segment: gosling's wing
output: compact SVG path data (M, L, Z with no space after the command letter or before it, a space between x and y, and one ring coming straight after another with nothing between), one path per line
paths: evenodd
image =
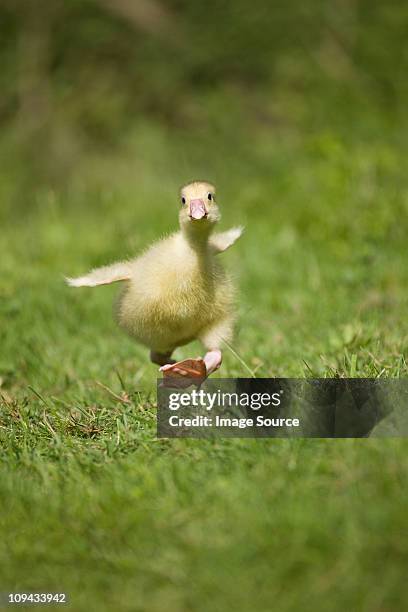
M244 230L244 226L239 226L226 231L221 233L216 233L211 237L210 242L216 253L222 252L226 250L234 244L239 238L242 234Z
M91 271L87 274L83 276L74 278L67 278L65 279L68 285L72 287L80 287L84 286L91 287L113 283L119 281L129 280L131 277L131 269L130 262L119 262L111 265L98 268Z

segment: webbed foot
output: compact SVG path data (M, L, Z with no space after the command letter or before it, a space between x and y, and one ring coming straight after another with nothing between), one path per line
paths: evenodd
M195 359L188 359L174 363L168 363L160 368L163 373L163 385L170 386L185 388L192 384L196 384L200 385L209 375L220 367L222 360L222 355L220 350L216 349L208 352L203 359L199 357Z
M207 369L204 360L200 358L195 359L188 359L172 364L163 365L159 370L163 372L163 376L167 383L174 383L178 386L185 387L190 386L194 382L201 383L207 376Z

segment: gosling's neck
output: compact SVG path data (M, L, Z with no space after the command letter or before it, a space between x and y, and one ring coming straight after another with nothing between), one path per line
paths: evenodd
M210 252L209 243L210 237L214 227L211 225L200 227L196 227L189 223L188 226L181 226L181 234L184 239L190 248L200 257L206 256Z

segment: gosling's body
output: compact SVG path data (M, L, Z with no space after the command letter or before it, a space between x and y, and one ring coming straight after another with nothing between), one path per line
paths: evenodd
M226 340L230 342L233 325L233 284L215 257L216 250L208 243L204 243L198 248L194 248L180 231L154 245L140 257L130 263L129 281L124 288L119 300L117 315L119 325L138 341L155 352L165 354L170 353L176 348L198 338L202 340L205 347L211 348L211 335L218 333Z
M208 375L220 366L222 343L231 341L234 321L234 289L231 280L222 267L217 256L232 245L241 236L242 228L234 228L223 233L213 234L213 230L220 217L218 206L215 202L215 189L210 183L197 181L184 186L181 191L180 231L156 243L136 259L99 268L82 277L67 280L72 287L95 286L121 281L125 283L117 308L118 324L140 343L150 348L152 361L161 365L166 376L199 375L194 371ZM195 339L200 339L207 350L204 360L199 359L176 363L170 359L172 352L178 347Z

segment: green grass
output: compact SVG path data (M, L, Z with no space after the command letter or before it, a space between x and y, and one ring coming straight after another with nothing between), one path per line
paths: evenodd
M122 158L97 159L78 168L78 176L65 192L43 190L27 194L17 211L9 204L14 185L5 173L1 182L0 303L0 441L0 591L67 591L74 610L223 611L228 609L267 611L325 610L401 611L407 608L406 474L408 463L405 440L216 440L156 440L155 435L155 367L148 362L147 353L117 330L110 313L117 287L71 291L62 278L135 253L159 236L176 227L178 184L200 176L217 182L225 226L244 222L247 233L224 259L240 285L239 320L234 346L244 361L261 376L407 376L407 273L406 256L408 197L407 146L398 129L362 116L357 128L324 126L308 131L295 125L270 128L253 125L246 131L203 134L169 133L147 124L135 128ZM227 353L220 376L246 376L247 372L233 354ZM180 358L198 354L198 345L180 349Z

